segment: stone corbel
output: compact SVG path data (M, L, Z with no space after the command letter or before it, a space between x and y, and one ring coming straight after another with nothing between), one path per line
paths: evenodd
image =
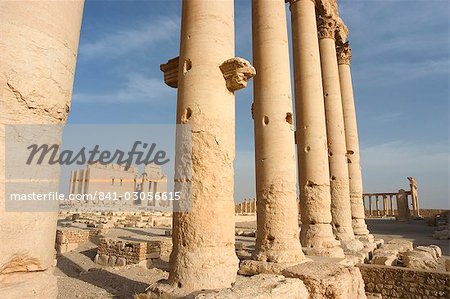
M220 65L220 70L221 70L226 81L226 85L229 91L233 92L240 89L245 88L247 85L248 80L256 75L256 71L254 67L246 60L242 58L237 57L233 58L227 60Z
M173 88L177 88L178 86L178 81L179 61L179 57L175 57L177 58L170 59L167 63L163 64L160 65L160 69L164 74L164 82L169 86Z

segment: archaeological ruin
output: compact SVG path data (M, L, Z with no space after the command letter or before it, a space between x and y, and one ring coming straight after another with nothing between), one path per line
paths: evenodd
M70 173L69 194L93 195L90 205L101 205L96 192L116 192L121 202L125 202L127 192L147 193L167 192L169 179L183 196L178 204L153 200L127 203L142 208L136 211L124 209L83 212L74 207L62 212L10 212L6 208L7 181L5 148L0 146L0 298L64 298L57 292L61 281L54 273L57 264L70 262L81 251L83 264L72 277L86 282L98 272L116 282L122 271L154 271L155 279L146 276L145 288L135 288L119 298L359 298L450 298L450 265L447 248L399 238L383 239L368 229L368 221L390 218L403 225L423 217L419 208L418 183L414 177L408 177L409 189L390 193L363 193L360 150L351 68L352 50L348 38L350 30L340 16L337 0L252 0L252 62L235 55L235 0L183 0L179 54L160 66L164 82L177 93L176 124L187 129L190 140L190 155L177 151L174 177L168 177L159 166L148 164L141 173L137 168L114 164L105 165L92 161ZM84 0L69 1L0 1L0 83L1 87L0 143L6 144L6 124L65 124L70 108ZM251 81L253 89L252 112L247 115L253 118L255 174L255 197L236 204L234 192L236 143L236 94ZM435 223L446 242L449 238L449 212L433 216ZM173 205L190 207L167 212L152 210L156 206L172 207ZM185 141L177 131L176 149L188 146ZM50 179L59 182L59 173L55 171ZM61 142L61 135L51 137Z

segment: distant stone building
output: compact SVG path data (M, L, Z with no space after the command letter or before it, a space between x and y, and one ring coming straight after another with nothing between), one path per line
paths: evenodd
M145 165L144 171L141 175L136 167L128 167L117 164L111 164L103 165L97 162L91 162L83 169L75 170L71 171L69 187L69 193L75 195L84 195L82 204L103 205L124 206L153 207L166 207L170 206L170 201L165 199L164 193L167 194L167 178L162 172L160 166L154 165ZM77 196L79 200L82 196Z

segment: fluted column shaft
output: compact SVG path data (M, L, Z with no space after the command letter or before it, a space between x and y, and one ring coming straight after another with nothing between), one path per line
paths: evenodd
M173 249L170 259L170 267L169 284L180 289L179 293L186 293L197 290L231 287L235 280L238 267L238 260L235 254L234 201L233 197L234 175L233 163L235 156L235 94L228 90L224 75L219 66L227 60L234 57L234 0L213 1L205 0L183 0L182 7L181 42L179 63L177 117L177 124L191 125L192 134L192 171L191 190L192 210L185 212L176 212L173 216Z
M297 209L295 147L294 143L289 53L285 7L284 0L252 0L253 37L253 63L257 72L254 82L254 123L255 145L255 165L257 204L257 235L255 252L253 256L254 260L273 262L298 262L304 258L299 239L298 213Z
M362 179L360 163L359 145L357 124L354 100L351 73L350 67L351 51L348 43L337 47L337 55L339 67L339 73L345 129L345 134L347 150L347 157L349 176L352 222L354 233L357 237L363 238L369 234L365 221L364 206L362 198L363 191L362 184Z
M291 0L291 7L294 65L296 111L297 141L299 176L300 202L300 209L302 222L301 235L301 241L307 254L326 256L343 256L343 250L338 246L339 242L334 238L331 225L331 204L328 157L327 148L325 114L320 60L315 9L315 2L310 0Z
M344 121L341 94L340 89L338 65L336 55L335 33L337 29L336 21L329 17L325 17L319 16L318 21L319 42L322 72L322 78L324 93L325 108L327 135L328 155L330 171L331 202L332 224L334 233L339 240L344 241L354 240L351 212L348 168L346 154L346 149Z

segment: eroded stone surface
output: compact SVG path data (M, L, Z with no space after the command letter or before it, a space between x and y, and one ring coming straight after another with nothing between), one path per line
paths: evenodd
M407 251L403 256L403 259L405 267L412 269L425 270L432 270L436 269L438 264L434 254L429 251L415 250L411 251Z
M310 294L311 298L333 298L337 299L360 298L362 299L366 297L364 289L364 283L359 269L355 267L348 267L332 263L325 263L309 262L288 268L283 271L283 275L287 277L298 278L302 280Z
M372 264L386 265L390 266L394 266L397 264L398 256L398 250L378 249L374 251L372 260L371 261Z
M229 90L234 92L235 91L246 87L249 79L256 75L256 71L254 67L246 60L237 56L236 58L232 58L225 61L220 65L220 70L221 70L226 81L226 85Z
M257 205L257 237L253 259L257 261L254 265L266 265L262 267L252 267L253 271L260 268L266 274L268 269L267 265L271 263L300 263L304 258L299 238L298 212L297 203L295 147L294 140L288 38L286 20L285 4L281 1L253 1L252 5L253 29L253 62L258 73L254 80L254 95L253 112L255 135L255 165Z

